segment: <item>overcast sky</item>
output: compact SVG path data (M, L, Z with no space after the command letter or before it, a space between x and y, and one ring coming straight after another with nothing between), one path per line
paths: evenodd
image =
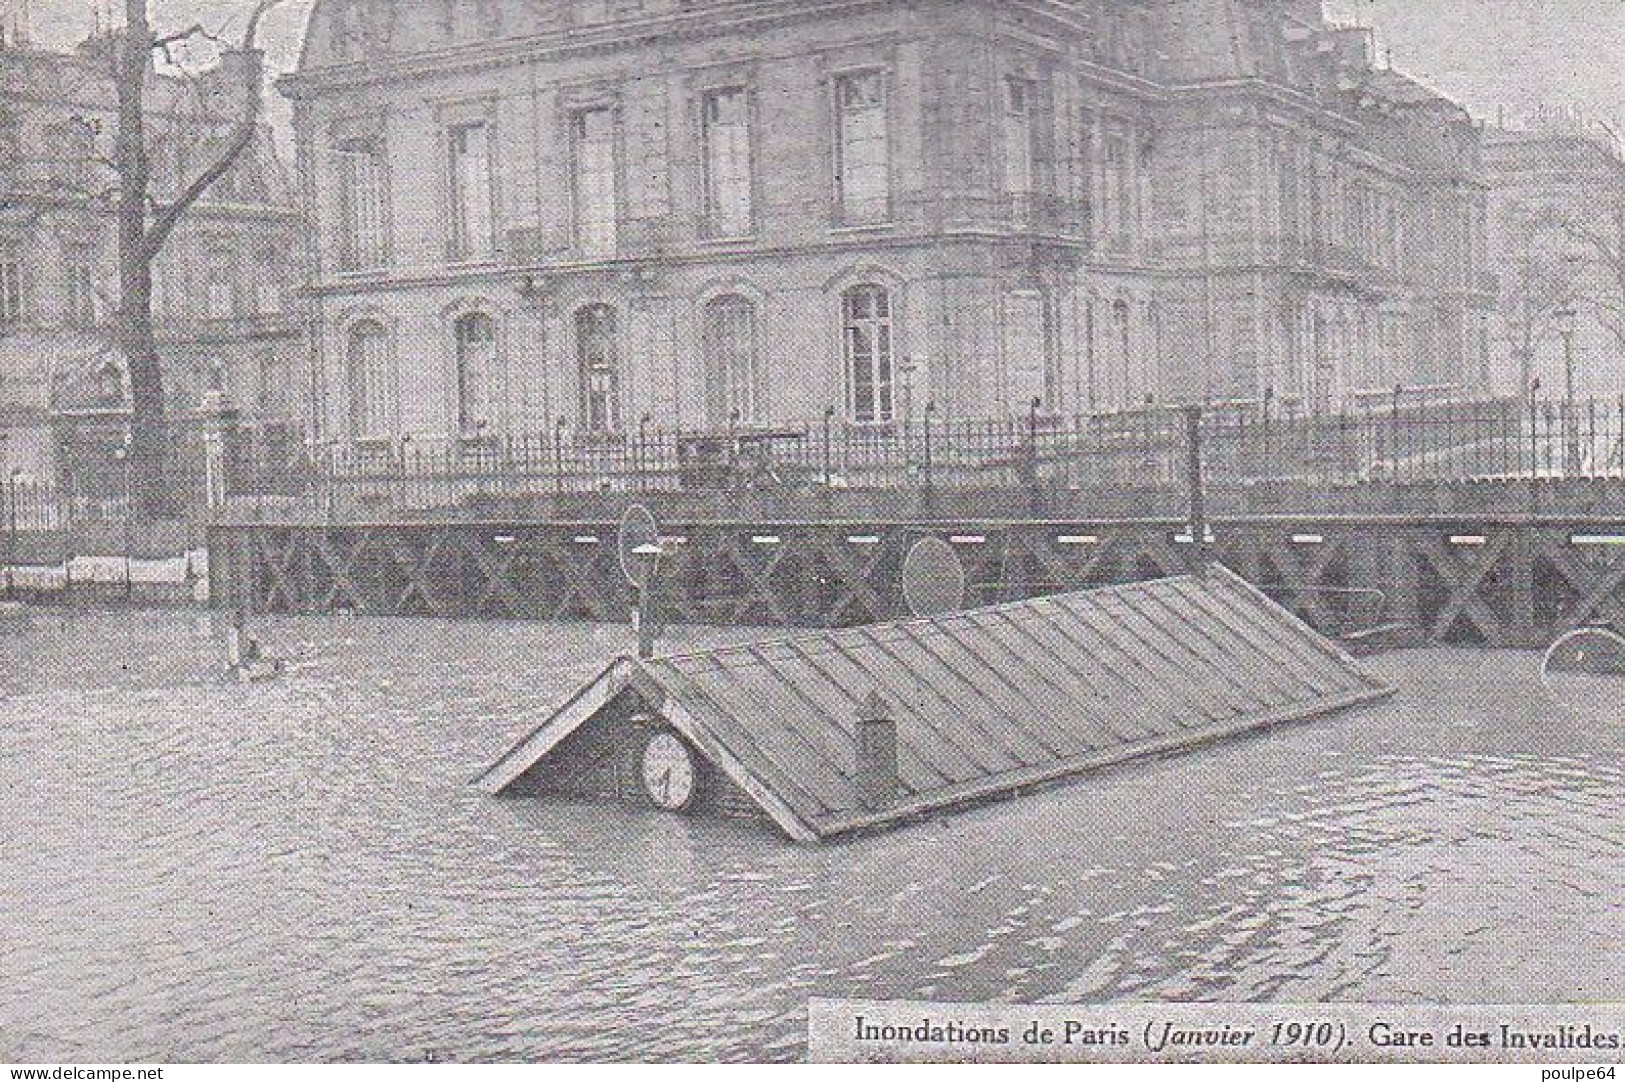
M1337 20L1375 26L1396 64L1489 118L1503 105L1513 117L1541 103L1581 105L1595 113L1625 120L1625 0L1326 0L1329 13ZM52 43L70 43L82 37L92 25L95 0L26 0L32 7L36 36ZM155 23L181 25L200 20L211 26L240 28L247 3L242 0L152 0ZM273 67L285 68L294 64L309 0L287 0L266 25L264 38ZM98 0L119 9L123 0ZM0 0L1 5L25 0Z

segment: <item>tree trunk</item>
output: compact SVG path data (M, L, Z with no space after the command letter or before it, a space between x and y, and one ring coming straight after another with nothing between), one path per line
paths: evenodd
M123 302L119 314L118 343L127 367L131 407L127 464L134 515L144 520L170 519L179 512L179 502L171 485L171 451L166 396L151 314L151 292L152 278L150 264L138 261L125 266L122 276Z
M145 88L152 66L152 33L147 19L146 0L126 0L126 29L115 55L119 118L116 151L119 180L118 212L120 295L116 341L126 367L131 410L126 461L133 515L145 520L173 518L177 504L169 485L170 450L166 398L151 311L154 251L148 229L151 170L145 127Z
M118 235L121 295L115 341L126 365L131 410L126 465L134 514L146 520L173 518L184 504L175 490L167 402L152 312L153 267L181 219L214 184L228 173L254 141L262 108L262 59L256 44L260 20L282 0L255 0L241 46L245 77L243 109L227 149L187 183L177 176L177 191L164 193L166 203L154 203L144 101L148 80L154 73L154 51L205 32L200 25L160 38L151 29L147 0L124 0L126 23L111 60L120 116L114 160L118 177Z

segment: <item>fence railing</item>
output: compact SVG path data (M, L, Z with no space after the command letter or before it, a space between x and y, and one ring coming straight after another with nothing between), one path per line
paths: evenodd
M766 493L789 498L810 493L961 493L1110 495L1115 508L1178 506L1188 484L1188 418L1173 408L1154 408L1108 415L1057 416L1040 413L992 421L940 420L929 414L906 423L860 427L829 418L800 426L672 432L647 425L608 435L554 431L522 436L311 447L282 432L241 429L226 440L225 483L234 509L342 521L391 518L546 513L548 501L594 495L620 497ZM1206 483L1215 515L1237 510L1240 492L1280 492L1283 509L1333 491L1373 492L1413 485L1625 478L1625 399L1565 402L1518 399L1430 403L1396 398L1385 404L1369 400L1341 412L1312 414L1271 402L1204 406L1200 427ZM11 503L19 530L59 529L80 521L117 521L126 511L117 479L105 478L95 486L19 485ZM173 466L179 492L202 494L203 456L195 451L177 455Z
M1112 491L1126 494L1182 491L1187 484L1188 428L1180 410L1157 408L1109 415L1057 416L1034 412L1025 417L988 421L943 421L928 415L906 423L865 427L830 420L786 428L671 431L645 427L613 434L552 433L503 438L345 446L315 450L285 448L270 462L237 457L231 469L233 495L264 500L316 500L326 515L344 518L479 510L505 501L599 494L934 490ZM1260 403L1205 407L1200 425L1206 482L1216 489L1269 485L1317 489L1437 482L1625 478L1625 400L1566 403L1508 399L1420 404L1397 399L1383 406L1372 401L1338 413L1313 414Z

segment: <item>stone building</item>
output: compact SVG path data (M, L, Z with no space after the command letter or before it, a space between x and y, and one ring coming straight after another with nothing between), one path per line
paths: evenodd
M302 182L316 221L323 434L332 441L468 441L555 429L608 433L642 422L687 427L814 421L829 411L858 426L935 414L963 418L1124 409L1146 401L1266 398L1327 410L1369 392L1478 386L1487 349L1479 131L1457 106L1372 60L1368 34L1331 28L1308 0L442 0L316 0L300 68L280 84L293 101Z
M21 26L12 26L0 47L0 419L10 466L36 479L82 488L106 477L123 442L128 411L127 381L110 322L119 304L113 171L107 166L116 125L116 100L99 42L92 40L72 54L33 47ZM169 405L179 418L191 416L206 388L220 385L242 406L247 417L288 441L301 439L310 398L308 334L297 308L303 234L295 187L275 155L268 127L238 165L190 211L156 265L154 308ZM154 195L160 201L203 168L228 137L241 97L229 54L221 65L196 80L154 75L147 94L149 139L154 148Z
M1495 384L1507 394L1525 393L1537 380L1544 396L1563 397L1568 391L1567 355L1557 311L1573 310L1574 391L1577 397L1614 397L1625 393L1625 163L1616 133L1572 108L1540 110L1518 129L1499 126L1486 132L1484 158L1490 186L1491 263L1500 284L1493 348Z

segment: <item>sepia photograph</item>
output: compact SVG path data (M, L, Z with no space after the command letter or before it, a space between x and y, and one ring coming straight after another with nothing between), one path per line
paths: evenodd
M1189 1071L1256 1064L1521 1067L1523 1079L1611 1082L1625 1057L1625 0L0 0L0 1062L7 1082L203 1082L227 1071L614 1063L1074 1063Z

